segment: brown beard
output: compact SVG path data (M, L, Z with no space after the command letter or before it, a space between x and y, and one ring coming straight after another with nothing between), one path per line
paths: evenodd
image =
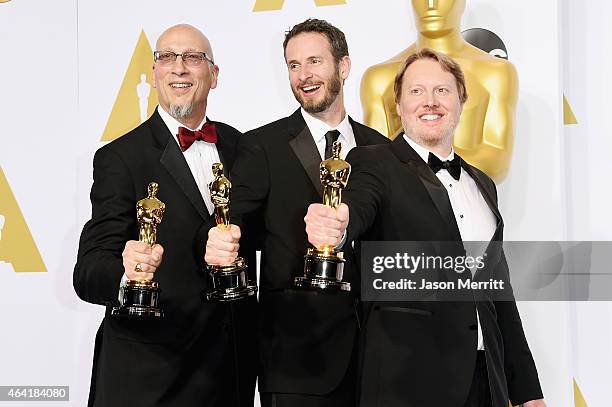
M303 99L299 89L291 87L295 97L305 111L312 114L322 112L328 109L336 99L341 90L341 79L337 68L336 72L327 84L326 88L326 92L323 98L320 102L308 102Z

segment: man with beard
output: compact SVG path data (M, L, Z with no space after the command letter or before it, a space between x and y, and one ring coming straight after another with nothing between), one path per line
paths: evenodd
M245 134L240 144L237 160L230 177L233 185L232 198L232 222L241 224L248 214L258 213L262 224L252 227L247 221L242 228L259 227L262 248L260 290L260 348L261 370L259 386L263 406L353 406L355 402L355 350L358 319L356 303L358 287L350 267L346 267L344 280L353 283L353 292L302 291L292 288L294 278L303 274L304 257L308 244L303 225L303 218L310 203L322 201L319 167L321 160L331 157L332 143L337 140L341 141L343 158L354 146L386 143L387 139L375 131L354 121L347 115L344 105L343 85L352 67L344 34L337 28L322 20L309 19L293 27L286 35L283 46L291 88L301 107L291 115ZM239 226L232 226L230 232L215 228L210 231L205 260L211 264L228 264L235 258L240 234Z
M353 170L343 197L345 204L337 212L320 204L311 205L305 218L309 241L314 245L340 243L340 237L346 232L348 241L355 240L356 252L360 241L434 242L433 246L445 248L441 255L464 252L463 242L473 241L486 242L503 240L503 222L497 206L497 194L494 182L481 171L462 160L453 150L452 139L467 98L464 76L458 64L445 55L426 48L407 58L397 74L394 84L396 107L404 132L389 144L354 149L348 158ZM487 292L476 302L472 293L462 302L427 301L367 303L363 330L361 406L506 407L508 402L525 407L544 407L537 371L525 337L515 302L509 297L500 302L494 293ZM486 268L509 282L506 259L491 245Z
M253 406L255 379L255 340L253 336L256 304L254 298L238 303L203 303L201 299L210 282L202 271L206 233L214 221L211 216L213 209L207 183L213 180L212 163L222 161L227 169L232 167L240 133L228 124L207 120L207 95L217 84L219 68L213 61L213 52L208 39L197 29L188 25L177 25L166 30L157 41L153 67L154 85L158 93L159 105L151 117L132 131L98 150L94 159L94 181L91 192L92 218L83 228L74 275L74 286L79 297L88 302L106 306L107 312L96 337L91 385L88 405L98 407L143 406L199 406ZM127 280L150 280L155 277L161 288L159 304L165 314L163 319L133 319L110 316L110 310L118 304L118 288ZM159 185L158 198L165 203L165 212L157 234L157 243L152 248L138 239L136 203L147 196L147 186L153 180Z

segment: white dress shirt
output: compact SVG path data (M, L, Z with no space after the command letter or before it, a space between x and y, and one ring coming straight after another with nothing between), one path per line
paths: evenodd
M209 214L213 214L214 206L211 200L210 192L207 185L214 180L212 169L212 164L221 161L215 144L206 142L202 140L196 140L183 154L203 199ZM158 106L157 110L172 135L176 143L180 146L178 139L178 130L180 126L185 127L164 110ZM200 130L206 121L205 117L198 127L190 130Z
M496 231L497 219L487 204L476 183L462 167L459 181L455 180L446 169L441 169L435 174L447 191L462 240L463 241L479 241L486 242L490 241ZM421 146L404 134L403 136L408 143L427 164L430 150ZM484 347L481 325L477 313L478 327L478 338L477 349L481 351ZM451 153L446 157L442 157L432 151L442 162L454 159L454 152L451 148Z
M331 127L319 119L311 115L302 108L301 109L301 113L306 123L315 142L320 155L323 160L326 144L325 134L329 131L334 130L338 130L340 134L338 138L342 145L340 157L345 159L350 150L356 147L356 143L352 127L346 114L343 120L334 128Z

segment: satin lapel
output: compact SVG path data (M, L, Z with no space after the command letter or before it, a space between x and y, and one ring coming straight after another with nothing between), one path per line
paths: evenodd
M485 201L497 220L495 232L491 239L492 242L503 240L503 220L500 213L494 196L495 192L489 185L489 180L478 171L461 159L461 166L472 178L475 182ZM495 244L489 243L486 249L487 260L487 264L498 266L503 255L503 246ZM474 279L479 279L490 277L490 273L497 272L495 268L478 269L474 276Z
M478 171L476 171L468 164L461 158L461 164L463 169L472 177L484 198L488 206L495 216L497 221L496 231L495 234L497 235L498 231L503 227L503 220L499 211L496 201L494 197L494 193L488 185L488 180L484 178L482 174Z
M409 166L412 172L416 174L427 191L437 210L443 220L447 226L453 240L461 241L461 237L458 226L456 222L448 194L445 188L429 167L411 147L404 139L403 135L399 135L392 143L392 149L398 158Z
M224 172L227 177L227 167L231 167L233 160L233 154L230 158L225 150L225 146L226 142L223 136L222 130L220 130L220 126L217 126L217 141L216 146L220 159L224 166ZM216 124L216 122L210 120L207 116L207 121ZM227 160L232 160L230 161Z
M170 174L188 198L203 219L208 219L209 215L207 211L202 197L196 183L184 157L177 143L159 115L155 112L151 119L153 133L155 137L162 146L165 144L164 150L160 158L160 162Z
M288 127L290 140L289 144L306 172L318 194L322 196L322 188L320 180L319 170L321 159L318 149L310 132L298 108L298 110L288 118L289 123Z
M358 146L368 145L368 141L366 137L361 133L361 130L355 121L349 116L349 123L350 123L353 130L354 135L356 144Z

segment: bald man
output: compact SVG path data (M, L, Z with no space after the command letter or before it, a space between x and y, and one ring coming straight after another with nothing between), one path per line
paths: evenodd
M158 39L153 57L154 86L157 90L159 103L153 115L134 130L98 150L94 158L94 181L91 191L92 217L83 228L74 275L74 287L80 298L88 302L105 306L107 311L96 337L91 385L88 405L97 407L178 406L252 406L255 380L255 343L250 336L256 331L255 301L253 297L233 303L204 303L201 294L208 289L210 282L204 271L203 258L208 229L214 222L211 216L213 209L207 185L213 179L212 162L222 162L228 172L233 165L236 145L241 134L231 126L207 119L207 96L217 85L219 69L215 62L210 42L200 31L190 25L177 25L166 30ZM161 289L159 305L165 312L165 318L157 320L122 319L110 316L110 309L118 304L118 289L125 280L146 280L155 278ZM159 184L158 198L166 204L166 211L158 231L157 244L151 248L137 239L136 202L147 196L147 186L152 180ZM194 140L184 136L188 131L201 130L210 136L203 140Z

